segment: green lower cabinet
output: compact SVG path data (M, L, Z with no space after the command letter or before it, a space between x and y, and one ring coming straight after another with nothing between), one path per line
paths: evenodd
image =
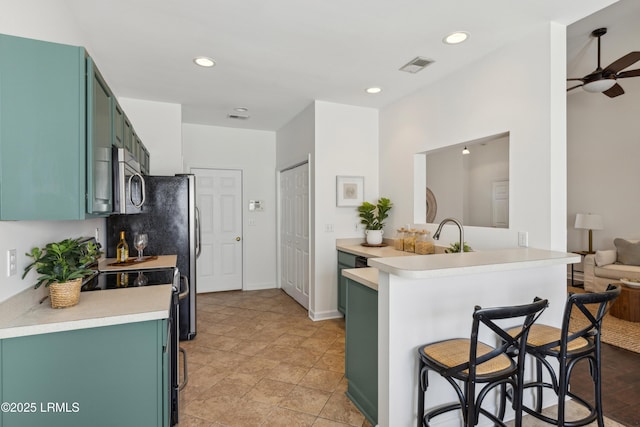
M356 256L345 252L338 251L338 265L337 269L338 297L337 307L339 311L343 314L345 314L346 308L346 278L342 274L342 270L345 269L355 268L356 260Z
M345 351L345 374L348 380L348 386L347 395L372 425L376 425L378 417L378 294L379 292L347 278L346 283L346 328Z
M4 407L0 415L0 425L4 427L102 427L123 426L156 427L169 425L168 391L168 356L165 350L167 342L167 320L158 320L6 339L0 341L0 367L1 379L0 400L14 406Z

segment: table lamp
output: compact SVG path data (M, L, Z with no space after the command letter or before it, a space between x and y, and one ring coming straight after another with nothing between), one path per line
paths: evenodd
M576 216L574 228L579 229L588 229L588 234L589 246L588 253L593 254L594 252L592 246L592 230L601 230L604 228L603 219L601 215L593 214L587 214L578 213Z

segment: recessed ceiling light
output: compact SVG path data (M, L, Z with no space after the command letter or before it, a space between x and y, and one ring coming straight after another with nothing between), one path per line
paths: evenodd
M193 59L194 63L202 67L212 67L216 65L215 61L211 58L202 56L201 57L197 57Z
M249 109L246 107L236 107L235 109L234 107L234 111L239 112L247 112Z
M371 87L366 89L366 92L370 94L377 94L381 92L382 90L381 88L377 87Z
M443 39L443 42L447 44L458 44L464 42L469 36L469 34L463 31L458 31L450 34Z

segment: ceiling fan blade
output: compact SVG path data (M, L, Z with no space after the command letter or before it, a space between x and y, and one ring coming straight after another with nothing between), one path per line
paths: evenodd
M619 74L615 77L620 78L635 77L640 76L640 69L637 69L633 70L625 71L618 73Z
M616 84L609 89L603 92L602 93L611 98L616 97L625 93L623 89L620 85L616 83Z
M568 78L565 80L570 81L584 81L584 79L582 78Z
M581 84L579 85L577 85L567 89L567 92L571 91L571 90L584 86Z
M603 70L604 73L610 73L608 72L616 73L630 66L636 62L640 60L640 51L634 51L622 57L615 61Z

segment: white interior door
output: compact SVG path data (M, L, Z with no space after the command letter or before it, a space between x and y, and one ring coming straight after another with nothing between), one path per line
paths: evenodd
M198 169L194 168L191 172L196 175L196 197L201 217L200 221L201 233L201 254L197 261L197 273L198 293L233 290L242 289L243 244L242 239L242 171L238 170L206 169Z
M309 211L308 162L292 169L281 172L280 177L280 207L281 211L280 220L281 239L280 256L281 285L284 290L305 308L309 308Z
M509 180L505 181L497 181L492 183L492 226L499 228L509 228Z

